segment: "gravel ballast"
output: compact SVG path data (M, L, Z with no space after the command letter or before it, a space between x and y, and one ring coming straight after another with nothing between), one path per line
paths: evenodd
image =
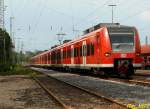
M49 74L49 75L61 80L68 82L72 84L76 85L89 89L98 93L100 93L106 96L110 97L119 101L122 101L127 104L132 104L132 103L137 105L142 104L149 104L150 102L150 87L143 86L132 84L123 83L119 82L116 82L108 80L101 79L88 76L82 76L74 74L67 73L63 73L51 70L40 69L36 68L36 70L40 70L41 71Z

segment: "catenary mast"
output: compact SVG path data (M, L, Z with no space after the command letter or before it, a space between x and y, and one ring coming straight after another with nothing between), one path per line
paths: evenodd
M4 0L0 0L0 29L1 27L4 31L5 26L4 28Z

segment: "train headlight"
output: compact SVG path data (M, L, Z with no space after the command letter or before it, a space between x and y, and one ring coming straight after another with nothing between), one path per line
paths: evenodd
M107 57L109 57L111 54L112 53L106 52L105 55Z

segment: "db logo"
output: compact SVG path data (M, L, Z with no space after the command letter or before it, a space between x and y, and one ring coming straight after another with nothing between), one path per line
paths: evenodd
M128 56L125 54L121 54L121 58L126 58Z

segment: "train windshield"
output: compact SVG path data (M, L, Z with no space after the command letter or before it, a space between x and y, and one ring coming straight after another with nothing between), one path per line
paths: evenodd
M132 52L134 49L134 34L133 29L125 28L112 28L110 29L109 30L109 34L112 47L112 50L115 52Z

